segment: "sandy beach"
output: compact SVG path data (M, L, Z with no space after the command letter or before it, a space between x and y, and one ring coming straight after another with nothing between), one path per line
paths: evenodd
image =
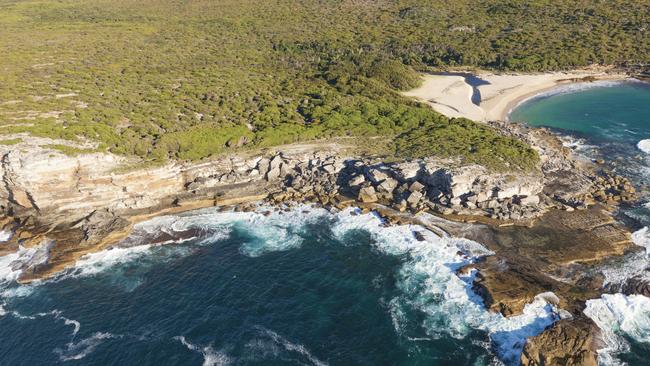
M418 88L402 94L414 98L430 105L437 111L449 117L463 117L477 121L505 120L512 109L524 100L562 85L575 83L607 80L611 81L628 79L627 75L623 73L613 73L605 69L595 70L578 70L571 72L563 72L528 74L506 74L484 73L472 74L464 73L430 74L424 75L424 83Z

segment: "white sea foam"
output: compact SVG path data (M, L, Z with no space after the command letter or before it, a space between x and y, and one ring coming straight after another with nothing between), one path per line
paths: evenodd
M58 354L61 361L69 361L82 359L91 353L101 344L108 339L118 338L120 337L110 333L96 332L93 335L78 342L71 342L67 344L65 349L56 348L54 352Z
M222 352L216 351L210 346L202 347L188 342L184 336L178 336L173 338L179 341L190 350L201 353L204 358L203 366L225 366L231 364L232 360L229 356Z
M623 336L629 337L640 343L650 344L650 298L640 295L604 294L598 299L587 300L584 313L596 323L601 330L602 338L606 346L599 350L599 364L604 365L619 365L624 364L616 358L617 354L628 351L630 346Z
M44 241L36 246L28 248L20 246L17 252L0 257L0 284L6 285L17 280L24 269L29 269L44 263L47 261L49 254L49 249L53 243L50 241Z
M21 270L15 269L12 265L19 257L19 253L17 252L0 257L0 283L4 284L15 281L19 277Z
M327 366L328 364L320 360L311 354L303 345L294 343L281 336L275 332L265 329L265 333L275 342L280 345L288 351L297 353L305 357L312 364L316 366Z
M160 217L136 226L134 233L153 234L158 230L170 230L170 235L190 229L199 229L208 236L226 238L237 225L257 239L242 244L240 251L247 256L255 257L271 251L281 251L300 247L307 230L306 224L327 220L333 221L332 230L336 237L344 240L350 232L361 230L370 234L375 248L381 252L406 258L398 274L398 286L403 294L391 301L391 314L394 318L396 331L401 332L400 315L406 309L414 309L426 315L423 326L430 337L450 336L464 338L473 330L482 330L488 333L494 350L505 364L517 364L526 338L538 334L562 316L555 306L547 302L548 296L541 296L526 306L522 314L508 318L487 311L480 297L471 290L475 272L462 276L455 274L458 269L482 257L494 254L475 241L445 236L440 237L421 227L408 225L385 227L378 216L348 209L332 217L327 210L301 206L287 212L269 209L270 213L263 213L265 206L255 212L219 212L211 208L186 215ZM115 248L83 256L65 276L83 276L92 275L117 265L140 258L151 252L152 244L144 244L123 248ZM83 358L107 338L115 337L107 333L97 333L92 337L68 345L67 349L58 351L62 360ZM176 338L191 349L204 354L206 365L226 364L230 360L225 354L215 351L210 347L199 347L181 337ZM315 365L324 365L301 345L292 343L276 334L268 333L270 337L288 351L300 353ZM21 255L17 253L0 258L0 278L13 281L18 276L10 265ZM413 234L414 230L421 232L426 240L418 241ZM74 333L78 332L78 326L70 319L66 324L75 326Z
M630 337L638 342L650 343L650 299L641 295L627 295L619 294L604 294L600 298L587 301L584 313L592 319L600 327L605 346L599 352L599 363L603 365L624 365L621 361L617 359L617 354L628 351L630 346L623 336ZM632 239L635 244L644 248L645 252L629 255L623 263L618 263L613 266L602 269L605 276L605 285L622 285L631 277L640 277L650 281L650 276L648 272L648 259L650 255L650 233L647 226L632 233Z
M561 317L561 313L546 300L552 297L548 294L539 295L532 303L526 305L522 315L506 318L499 314L492 313L486 310L480 297L473 292L471 288L475 273L471 272L465 276L455 275L458 269L482 257L493 253L474 241L459 238L439 237L419 226L406 225L385 227L380 217L373 213L362 214L357 210L349 209L337 214L332 229L333 233L343 241L353 231L364 231L370 233L378 250L386 254L408 257L398 273L398 285L404 295L391 301L391 316L397 332L402 332L405 308L414 308L426 314L426 319L423 325L430 337L437 338L447 335L459 338L465 337L474 329L487 331L493 343L493 348L504 363L514 365L519 363L519 358L527 337L537 335ZM287 249L272 244L259 249L258 253ZM414 230L421 232L426 240L418 241L413 234Z
M634 253L627 255L623 262L617 262L603 268L602 272L605 278L604 283L605 286L612 285L623 285L629 278L636 277L644 278L650 281L650 273L648 269L650 264L648 260L650 257L650 233L647 226L632 233L632 241L639 246L645 248L645 251L641 253Z
M132 261L145 255L149 252L152 246L147 244L125 248L116 247L84 255L76 262L74 266L66 276L78 277L94 275L116 265L126 263Z
M650 139L646 139L639 141L637 144L637 148L647 154L650 154Z
M81 325L78 321L63 316L61 311L59 310L54 310L48 313L41 313L37 315L46 315L50 314L54 316L55 319L63 321L65 325L72 326L73 328L72 339L76 336L80 329Z
M0 230L0 243L3 242L5 242L11 239L13 235L13 232L9 230Z

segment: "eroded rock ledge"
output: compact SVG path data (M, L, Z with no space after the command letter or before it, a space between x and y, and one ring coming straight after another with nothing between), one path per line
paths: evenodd
M85 253L100 250L126 236L134 223L156 215L211 206L222 206L266 199L279 203L308 201L339 208L352 204L386 208L388 222L401 222L416 217L418 212L429 211L456 221L441 221L447 232L484 242L496 255L475 266L480 272L476 286L489 308L507 315L518 313L538 292L553 291L558 295L562 307L579 317L585 299L599 295L601 281L576 276L580 269L607 256L623 254L630 246L629 233L613 220L607 210L619 202L634 199L634 189L627 180L598 170L597 166L576 160L557 138L543 129L533 129L518 125L495 123L496 129L526 141L539 152L542 161L537 169L525 172L495 172L478 165L462 165L459 161L430 158L388 163L377 157L354 158L345 141L290 145L274 149L230 156L193 164L171 163L163 166L126 171L127 159L107 154L68 156L29 143L29 139L16 146L0 146L3 183L0 188L1 210L6 218L0 224L16 233L3 247L4 252L16 251L19 245L28 249L31 260L24 264L21 280L28 281L50 275L69 265ZM588 320L556 326L531 341L522 359L525 364L579 364L588 357L595 357L595 350L585 337L591 337L593 326ZM571 347L557 344L553 331L573 339L580 334ZM551 359L544 347L558 348ZM465 224L478 221L488 225Z

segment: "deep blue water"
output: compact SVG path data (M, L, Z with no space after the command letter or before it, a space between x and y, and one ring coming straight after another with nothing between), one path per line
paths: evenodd
M252 221L245 213L233 218L211 211L208 218L201 216L195 221L191 214L152 224L150 231L164 229L173 233L174 222L182 222L183 229L191 228L198 238L185 243L107 251L44 283L26 286L5 283L3 297L5 315L0 318L0 357L3 365L325 365L485 365L495 361L488 331L467 326L465 317L472 313L499 322L496 316L482 314L481 304L465 300L467 309L456 309L457 303L444 300L446 295L467 296L465 283L454 276L458 290L446 285L457 256L455 246L435 248L417 255L432 262L433 275L429 275L414 266L411 253L399 245L420 245L411 237L401 239L395 234L390 238L379 239L363 228L333 233L337 217L326 213L300 223L300 212L284 219L282 214L270 219L257 214ZM137 230L129 245L147 243L147 230ZM433 288L428 291L426 281L440 281ZM404 241L392 246L392 239ZM378 229L379 219L371 217Z
M381 227L381 220L371 215L333 214L305 207L266 216L260 213L223 213L208 210L161 218L139 225L131 237L114 249L89 256L54 279L31 285L16 285L10 264L15 257L0 257L0 295L3 307L0 318L0 364L6 365L452 365L516 364L525 338L538 333L558 318L554 308L536 300L521 316L508 319L486 312L481 300L471 289L472 275L458 276L455 270L489 253L477 243L451 238L438 238L427 232L424 243L415 239L416 227ZM516 109L511 118L556 128L559 132L583 139L581 151L590 156L604 156L618 163L614 168L641 184L647 176L647 154L637 147L639 141L650 138L650 90L641 84L627 84L538 98ZM596 299L603 315L609 307L623 307L622 318L613 318L606 328L632 348L611 353L632 365L643 364L648 348L643 333L650 330L650 311L644 312L644 299L618 298L611 301ZM162 231L178 238L176 244L149 246ZM644 226L647 209L642 205L625 209ZM636 312L629 311L629 304L640 304ZM183 242L189 232L194 238Z

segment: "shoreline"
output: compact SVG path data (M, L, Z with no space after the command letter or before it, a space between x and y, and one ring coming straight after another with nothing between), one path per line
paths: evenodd
M631 77L621 77L617 76L599 78L595 80L561 80L550 86L544 87L516 97L509 101L504 109L499 112L500 120L508 122L510 121L510 115L516 108L529 101L547 95L553 95L556 93L550 93L556 90L558 94L563 93L564 87L577 86L583 84L585 85L585 89L593 87L608 86L612 83L644 82ZM575 91L582 90L582 88L578 89Z
M605 82L624 82L628 80L638 80L623 72L617 72L607 69L598 68L586 70L578 70L567 72L539 73L535 74L500 74L488 72L470 73L458 73L424 74L423 79L423 84L419 87L401 94L429 105L438 112L446 116L454 118L462 117L480 122L499 121L507 121L511 111L520 104L536 96L560 87L582 83Z

